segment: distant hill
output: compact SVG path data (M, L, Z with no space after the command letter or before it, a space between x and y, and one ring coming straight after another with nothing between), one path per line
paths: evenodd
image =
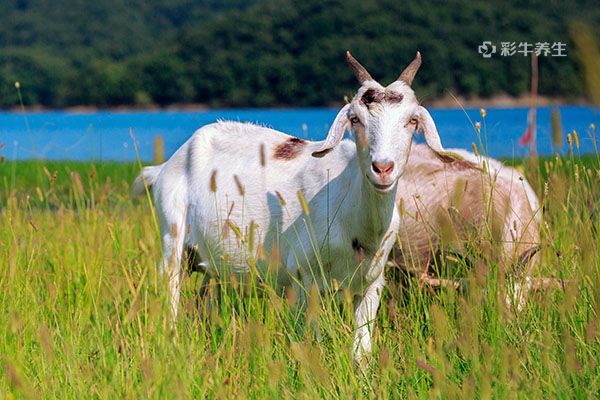
M576 97L584 94L569 31L573 21L584 20L597 30L600 25L600 9L595 1L537 1L524 3L514 0L491 4L486 1L447 1L427 4L421 1L307 0L303 1L279 0L167 0L150 2L139 0L52 0L11 0L0 2L0 106L11 107L18 103L14 83L20 80L25 103L52 107L83 105L108 106L186 103L197 102L218 106L322 105L339 101L356 87L343 59L343 52L349 48L377 79L390 82L412 58L416 50L422 51L424 62L415 84L424 99L444 96L446 89L462 95L490 96L500 93L519 95L528 89L529 60L522 55L500 56L500 42L566 42L567 57L541 57L540 93L551 96ZM497 45L497 53L490 59L483 58L476 49L486 39Z
M249 0L162 0L158 1L136 0L5 0L0 3L0 48L34 48L75 58L79 55L89 55L117 60L139 53L152 50L171 41L182 28L201 23L214 14L232 8L243 9L253 2Z

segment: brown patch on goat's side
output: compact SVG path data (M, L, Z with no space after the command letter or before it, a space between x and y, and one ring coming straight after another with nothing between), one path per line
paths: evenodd
M274 152L274 159L290 160L298 156L306 144L305 140L297 138L291 138L286 141L276 146Z

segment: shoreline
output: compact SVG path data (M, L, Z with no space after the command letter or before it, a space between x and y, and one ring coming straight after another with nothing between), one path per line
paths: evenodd
M530 108L534 99L528 94L517 97L511 96L504 94L501 94L486 98L479 97L447 96L424 102L432 108L437 109L477 108L492 108L496 109L509 108ZM593 106L593 104L582 97L574 98L569 98L542 96L538 95L534 102L537 107L566 106Z
M99 112L203 112L218 110L229 110L242 109L246 110L259 109L285 110L307 108L338 108L344 104L336 102L321 106L287 106L275 105L271 107L212 107L202 103L184 103L161 106L157 105L139 106L121 106L109 107L87 106L75 106L60 108L55 108L40 106L25 106L25 111L29 113L60 112L75 114L87 114ZM425 106L432 109L459 109L488 108L493 109L516 108L530 108L532 102L531 97L527 95L517 97L501 94L488 98L476 97L448 96L422 101ZM581 97L575 98L569 98L537 96L537 107L562 106L595 106L590 102ZM16 106L0 110L0 112L19 113L23 111L20 106Z

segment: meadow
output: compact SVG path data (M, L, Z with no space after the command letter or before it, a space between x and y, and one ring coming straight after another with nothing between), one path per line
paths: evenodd
M480 398L597 398L600 394L600 234L600 157L576 155L521 161L543 204L541 266L534 275L557 279L559 287L534 293L519 314L504 307L506 283L495 264L480 264L468 273L469 287L460 294L451 289L426 290L414 279L401 284L390 278L374 331L374 351L370 367L363 371L354 367L351 360L352 320L347 306L338 307L329 297L311 298L307 313L322 334L317 338L305 315L297 312L294 296L279 296L267 287L226 284L209 310L198 293L203 276L192 272L184 280L181 311L172 330L166 286L155 268L160 255L160 241L149 199L130 199L130 185L141 167L135 163L91 163L31 161L4 162L0 163L0 393L2 398Z

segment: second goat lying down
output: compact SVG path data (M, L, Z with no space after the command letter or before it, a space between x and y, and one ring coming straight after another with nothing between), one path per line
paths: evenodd
M481 157L460 149L447 150L465 159L449 164L441 163L424 145L414 145L404 174L398 183L404 188L396 194L400 212L399 247L393 260L403 269L424 279L432 273L432 258L438 252L451 249L463 253L467 242L474 239L475 251L483 251L485 256L492 256L498 260L503 270L527 281L528 276L537 259L536 254L540 240L538 231L539 205L537 197L528 183L519 172L493 159ZM520 309L524 295L516 284L515 301Z
M216 123L201 128L163 165L145 168L135 184L134 191L143 192L144 183L152 186L162 235L164 257L160 268L169 278L174 314L179 301L182 255L186 247L195 249L203 260L210 275L226 275L231 272L247 273L252 269L247 257L259 258L259 248L277 258L275 263L282 267L272 280L280 288L294 285L300 296L315 285L323 291L335 280L353 296L355 325L354 356L358 362L371 350L371 326L379 305L383 284L383 273L388 255L395 241L398 218L395 202L398 179L405 167L418 121L426 121L425 137L429 147L443 158L443 149L429 113L419 105L410 86L421 62L419 54L394 82L385 87L376 82L348 52L347 59L361 86L351 102L340 110L324 142L308 142L262 126L229 122ZM348 127L356 132L356 143L341 138ZM268 266L258 263L257 269L261 278L268 274ZM244 241L239 237L247 234L255 239ZM247 248L252 241L255 248Z

